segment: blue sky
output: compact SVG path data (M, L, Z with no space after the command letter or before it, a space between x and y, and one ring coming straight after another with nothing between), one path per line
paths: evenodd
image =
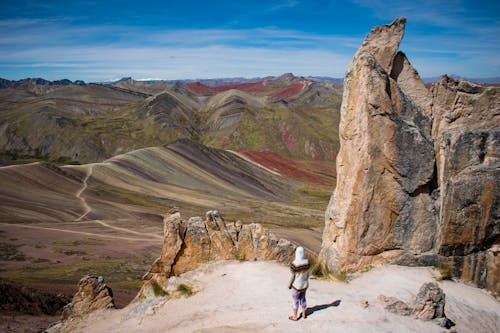
M257 77L292 72L297 75L342 77L355 51L373 26L388 23L400 16L407 16L406 32L401 47L423 78L447 73L468 77L500 77L500 1L423 1L364 0L340 1L325 0L309 1L294 0L213 1L113 1L48 1L18 0L0 2L0 77L11 79L31 77L93 81L104 81L129 76L139 79L173 79L231 77Z

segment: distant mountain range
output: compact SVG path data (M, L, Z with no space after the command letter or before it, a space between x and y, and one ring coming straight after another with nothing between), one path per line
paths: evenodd
M275 79L277 77L271 76L266 77L244 78L242 77L203 79L183 79L179 80L145 79L137 79L136 81L148 83L172 83L179 82L186 83L197 82L209 86L218 86L257 82ZM28 84L45 85L85 85L85 81L79 80L73 81L66 79L52 81L41 78L27 78L19 80L11 80L0 78L0 88L16 87ZM458 80L465 80L482 84L500 84L500 77L478 78L468 78L455 75L448 75L451 77ZM340 84L343 82L343 78L337 78L325 76L307 76L302 78L306 80L336 84ZM130 80L135 80L131 77L124 77L115 81L93 82L89 84L116 84ZM422 80L426 83L433 83L440 80L442 76L436 76L434 77L424 77ZM283 75L292 75L291 72Z
M179 139L187 138L211 147L239 151L270 151L285 157L301 160L317 160L334 161L338 145L338 123L342 89L341 85L314 81L289 74L258 81L238 82L234 79L211 81L211 86L202 82L156 81L138 81L127 78L108 84L73 82L68 80L50 81L39 79L28 79L17 81L3 80L0 95L0 157L4 164L22 161L43 160L61 163L80 163L99 162L119 154L141 148L164 145Z

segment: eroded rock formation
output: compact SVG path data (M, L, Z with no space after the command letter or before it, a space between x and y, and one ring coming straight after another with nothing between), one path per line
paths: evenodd
M326 211L321 258L333 271L353 271L364 265L379 262L390 262L411 265L432 265L440 261L450 261L457 275L493 290L500 291L498 248L500 233L498 188L500 167L499 155L500 109L497 87L484 88L465 81L458 82L445 77L429 92L404 53L398 51L406 19L401 18L388 25L372 29L351 62L345 77L343 99L341 108L340 137L341 146L337 159L337 186Z
M72 302L65 306L63 310L63 320L66 320L72 317L82 316L90 313L96 310L102 309L113 308L115 307L114 303L112 290L104 283L103 277L99 276L92 276L86 275L78 282L78 290L73 297Z
M414 316L415 318L427 321L436 319L438 325L448 328L456 324L445 316L445 295L442 289L434 282L430 282L428 283L424 283L419 290L418 294L407 302L402 301L395 297L387 297L381 294L378 299L384 304L384 308L390 312L404 316Z
M482 87L469 82L454 80L445 76L440 82L433 86L433 114L434 118L433 135L437 166L440 195L437 202L439 208L440 233L437 239L437 251L441 258L450 262L456 275L500 293L500 215L500 196L498 187L500 182L500 89L496 87Z
M289 262L293 256L295 246L287 240L278 238L257 223L243 224L239 221L226 223L220 213L215 210L207 211L205 221L200 217L192 217L187 221L182 219L180 213L177 209L173 209L164 216L164 242L161 255L155 262L148 273L144 276L145 284L142 293L148 293L144 290L155 286L165 287L170 276L180 274L196 268L202 264L215 260L275 260L281 262Z

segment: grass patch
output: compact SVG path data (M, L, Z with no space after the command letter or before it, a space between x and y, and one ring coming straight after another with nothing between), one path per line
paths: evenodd
M319 262L317 257L315 256L308 256L308 258L310 265L311 269L310 271L311 275L318 277L322 277L325 276L326 270L325 266Z
M310 265L310 271L311 275L324 279L329 280L335 280L341 282L348 282L348 274L344 272L333 272L329 270L327 266L321 263L316 256L308 256L309 261Z
M326 206L328 203L332 194L332 187L330 186L312 185L307 184L302 186L298 188L298 192L302 195L306 195L322 203Z
M154 293L155 297L163 297L168 296L168 293L160 286L159 286L157 282L153 280L151 280L150 283Z
M240 254L238 253L234 255L236 260L241 261L246 261L246 256L244 254Z
M436 269L439 271L440 275L439 279L437 280L451 280L453 276L453 270L450 264L445 262L441 262L437 265Z
M182 283L178 285L176 289L182 296L189 297L193 295L194 293L193 288L187 284Z
M345 272L340 271L338 272L332 272L329 274L329 278L332 278L340 282L348 283L348 274Z
M32 259L31 262L36 263L47 263L51 261L49 259L41 258L35 258L37 259Z
M1 260L12 261L24 261L27 259L25 255L21 252L16 249L21 245L15 245L1 242L0 245L0 258Z
M374 267L371 265L365 265L361 267L360 270L361 273L365 273L371 270Z
M116 285L119 287L127 289L139 289L143 286L144 282L141 280L137 278L138 279L128 279L124 281L117 282L115 285Z
M75 246L79 245L79 242L76 240L58 240L53 242L53 245L62 246Z
M67 250L55 249L55 252L64 254L65 255L71 256L72 255L85 255L88 253L84 251L74 250Z

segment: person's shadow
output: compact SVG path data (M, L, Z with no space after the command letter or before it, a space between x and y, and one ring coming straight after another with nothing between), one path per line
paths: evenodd
M311 307L307 308L306 313L307 316L309 316L314 313L314 312L319 311L332 307L336 307L340 305L341 301L342 300L336 300L331 303L327 304L318 305Z

